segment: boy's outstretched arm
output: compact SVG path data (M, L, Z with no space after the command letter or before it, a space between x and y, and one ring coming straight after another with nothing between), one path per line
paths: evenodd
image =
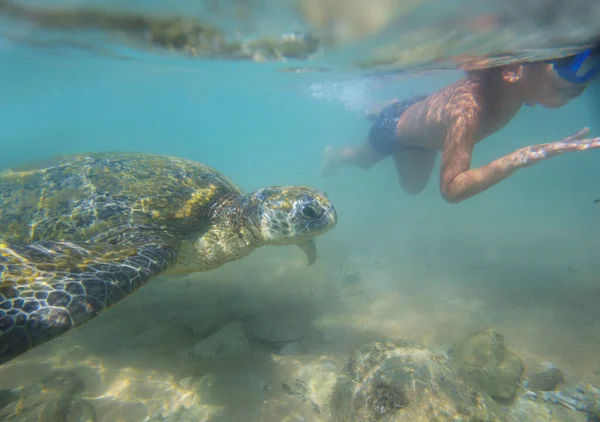
M527 167L546 159L568 152L580 151L589 149L600 148L600 137L583 139L590 132L587 127L561 140L550 143L533 145L521 148L482 167L469 170L474 144L473 140L474 128L469 122L461 122L464 124L455 124L453 129L449 131L442 157L440 189L444 199L451 203L458 203L483 191L503 180L521 168Z

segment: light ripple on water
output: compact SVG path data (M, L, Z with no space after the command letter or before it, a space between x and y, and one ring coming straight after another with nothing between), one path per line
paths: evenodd
M237 0L175 1L167 3L130 0L126 2L102 2L91 0L84 2L53 2L53 8L31 5L24 8L17 3L5 0L0 5L0 46L3 50L22 44L49 49L55 54L94 54L119 59L140 59L140 52L165 53L178 57L283 62L282 69L295 72L334 70L353 74L377 71L419 71L430 69L482 67L514 61L550 58L560 56L597 42L600 17L600 3L593 0L507 0L502 2L474 0L357 0L350 2L339 0ZM126 45L139 52L127 51Z

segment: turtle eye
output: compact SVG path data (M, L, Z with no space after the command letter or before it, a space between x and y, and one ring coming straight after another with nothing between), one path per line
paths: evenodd
M313 219L320 217L322 215L322 211L320 210L316 210L314 206L308 205L306 205L302 207L301 211L302 215L308 218Z

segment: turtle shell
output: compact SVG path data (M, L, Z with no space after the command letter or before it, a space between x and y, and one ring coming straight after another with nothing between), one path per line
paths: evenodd
M90 241L118 226L152 224L189 232L202 223L212 204L224 195L241 193L238 187L217 171L203 164L183 159L159 155L127 153L104 153L67 156L16 169L7 170L0 174L0 238L9 244L28 244L43 240Z

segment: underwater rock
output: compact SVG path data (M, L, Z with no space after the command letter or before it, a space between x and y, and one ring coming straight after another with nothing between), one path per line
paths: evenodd
M229 318L237 320L245 320L259 316L262 313L269 308L269 304L264 296L258 295L254 290L246 288L238 288L234 291L228 291L216 299L216 305L218 310L226 314Z
M566 409L571 411L571 417L565 420L575 420L578 416L581 421L585 414L586 422L595 422L600 421L599 404L600 406L600 389L588 384L589 385L579 385L569 386L560 391L542 391L536 392L529 390L525 392L525 396L529 399L539 403L543 403L555 405L554 407L562 410Z
M210 412L206 407L195 405L187 407L180 405L175 411L167 413L158 412L148 417L144 422L193 422L213 420L214 412Z
M308 318L307 314L303 309L295 308L275 308L255 318L248 321L244 324L244 329L247 334L256 340L279 347L284 346L289 343L296 342L303 338L308 328Z
M319 331L321 338L321 342L324 343L330 343L337 339L338 335L335 329L331 328L326 328L319 330Z
M542 401L533 401L523 397L517 397L511 407L506 409L507 416L506 420L512 422L528 422L547 421L558 422L562 421L569 422L582 422L586 419L577 418L578 415L573 415L570 410L562 408L555 408Z
M453 361L443 352L435 352L407 341L393 341L368 343L358 348L350 360L348 372L339 378L331 399L332 420L348 422L393 421L499 420L495 402L485 393L476 390L459 377Z
M131 350L152 348L159 345L165 334L172 326L172 324L164 324L162 325L156 326L126 341L125 346L126 348Z
M206 337L208 333L217 329L217 327L225 325L230 320L224 311L218 310L204 310L200 312L190 312L183 315L180 319L180 323L185 327L192 331L197 337Z
M503 401L513 399L524 371L524 364L520 357L505 347L504 338L496 329L490 328L485 330L478 332L455 344L451 351L456 361L460 375L474 383L494 399Z
M23 421L58 422L66 421L93 422L97 420L96 411L92 405L78 396L83 389L84 383L76 374L66 371L55 371L38 382L19 389L12 390L10 395L3 395L5 399L12 397L11 402L4 403L0 410L0 421Z
M288 343L280 349L279 354L282 355L292 355L297 353L298 347L298 343Z
M546 364L540 369L532 374L528 379L528 388L540 391L551 391L556 389L559 384L563 383L565 379L563 371L554 365L550 364Z
M245 351L248 347L248 342L242 330L242 326L240 322L233 322L224 327L216 333L202 340L193 347L193 351L194 355L208 359L216 359Z
M246 421L255 420L253 416L260 413L265 399L265 391L268 385L267 381L260 376L252 372L241 372L232 370L218 373L210 373L203 376L196 384L195 389L198 398L203 405L213 406L218 405L224 406L223 413L211 417L210 420L237 421Z
M187 389L191 387L193 382L194 382L194 377L190 376L189 376L182 378L178 383L180 387Z
M14 391L7 389L3 389L5 390L0 390L0 415L2 409L9 405L14 401L18 399L18 393L17 395Z
M596 401L593 405L589 410L590 420L600 421L600 400L596 400Z
M315 321L312 325L313 330L319 335L320 342L325 344L330 343L337 339L339 333L339 329L328 324L321 320Z
M59 422L66 421L89 422L95 422L97 419L95 408L88 402L78 397L73 398L63 397L57 400L49 402L45 404L40 413L39 422Z
M327 415L330 413L329 404L330 399L338 378L338 369L334 361L323 361L309 364L301 368L295 375L295 380L282 384L283 391L290 395L294 396L304 402L309 402L316 413Z

